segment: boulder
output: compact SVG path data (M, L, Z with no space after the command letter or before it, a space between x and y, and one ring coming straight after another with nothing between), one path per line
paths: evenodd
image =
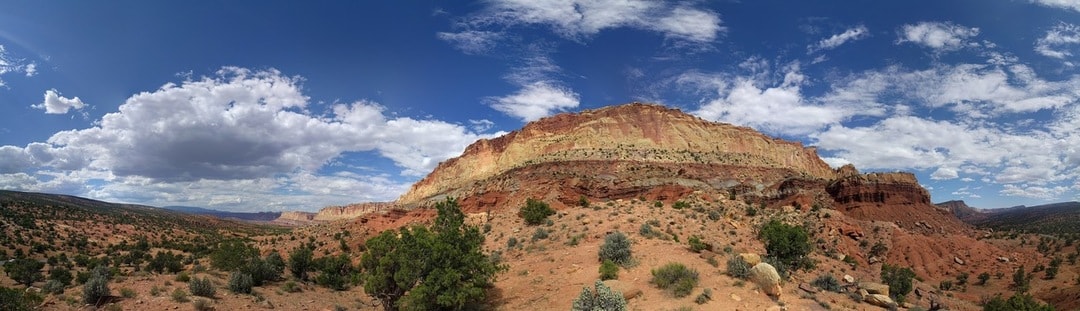
M855 281L854 277L850 275L845 274L842 279L847 283L854 283Z
M739 255L743 260L744 261L750 265L748 266L754 266L762 262L760 256L756 254L752 253L740 253Z
M889 296L880 294L870 294L864 297L864 301L872 305L878 306L884 308L890 309L894 309L898 307L897 303L892 300Z
M781 293L781 280L776 268L767 263L759 263L753 267L750 272L750 277L768 296L779 297Z
M889 286L881 283L869 282L861 282L857 285L860 289L864 289L870 294L874 294L889 295Z
M965 264L964 260L963 260L958 257L954 257L954 262L960 265L964 265Z
M627 300L629 300L638 297L642 294L642 290L636 287L631 284L617 280L607 280L602 282L607 286L613 290L622 293L622 296Z

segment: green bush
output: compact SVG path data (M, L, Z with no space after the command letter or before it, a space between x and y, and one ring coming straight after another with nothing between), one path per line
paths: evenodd
M615 291L605 285L598 279L594 284L594 290L591 290L587 287L583 288L578 298L574 299L571 310L574 311L623 311L627 310L626 302L621 293Z
M436 204L437 216L430 229L420 226L385 231L370 239L365 244L368 250L363 254L360 264L364 272L361 281L367 294L377 298L387 308L428 310L449 309L461 309L474 306L485 300L488 288L492 287L496 274L506 269L495 261L493 256L485 255L482 251L484 236L477 227L464 225L464 214L454 199Z
M108 280L100 275L94 275L88 279L83 288L83 302L87 304L99 305L103 302L102 299L110 295L110 290L107 284Z
M4 265L4 269L8 276L15 281L28 287L34 283L43 279L43 275L41 271L45 264L33 259L23 258L19 258L9 261Z
M250 294L252 290L253 284L254 282L251 275L236 271L238 272L231 272L229 280L228 287L231 292L241 294Z
M618 274L619 268L617 264L610 260L604 260L599 269L600 277L601 280L609 280L618 278Z
M175 278L175 280L179 282L190 282L191 280L191 278L189 274L185 272L180 272Z
M841 288L840 284L836 278L831 275L821 275L813 280L812 285L819 288L823 290L834 292L840 292Z
M28 291L4 287L0 287L0 310L13 311L26 311L37 310L43 299L41 296Z
M53 280L58 282L64 286L70 285L73 278L72 273L68 270L62 267L53 267L49 272L49 280Z
M129 298L134 298L137 296L137 292L132 289L124 287L120 289L121 297L131 299Z
M618 231L606 235L604 242L599 249L599 261L609 260L620 265L624 265L629 264L632 258L631 243L626 235Z
M313 259L313 251L311 247L306 246L302 246L293 250L290 254L288 265L291 273L294 277L302 281L306 281L308 278L307 272L311 270L311 263Z
M686 202L682 201L676 201L672 206L673 209L679 209L690 208L690 204Z
M216 292L216 289L212 283L208 278L204 277L200 279L196 278L192 279L189 283L189 290L192 295L210 298L213 298Z
M1030 277L1025 271L1025 267L1021 264L1013 274L1013 283L1009 285L1012 289L1019 293L1027 292L1030 287Z
M696 270L690 269L680 263L670 263L662 267L651 271L652 277L651 283L655 284L658 288L668 290L674 297L684 297L689 295L698 282L699 276Z
M983 311L1054 311L1053 307L1048 305L1044 305L1035 300L1030 294L1022 293L1015 293L1007 300L1002 298L1000 294L996 295L985 303L983 306Z
M546 239L549 237L549 232L543 228L537 228L537 229L532 236L532 241L534 241Z
M772 219L761 228L760 236L766 245L766 250L768 257L775 257L782 263L793 269L811 269L814 263L807 257L812 249L808 233L804 228L783 223L778 220Z
M214 308L211 301L204 299L197 299L192 303L194 310L199 311L210 311L214 310Z
M979 274L977 278L978 278L978 283L977 281L976 285L985 286L990 278L990 274L987 272L982 272L984 273Z
M699 253L703 250L708 250L706 249L712 250L709 244L703 242L701 237L697 235L693 235L688 239L688 243L690 247L691 251L696 252L694 253Z
M711 289L707 288L705 288L702 293L698 295L695 299L695 303L700 304L704 304L711 300L712 300L712 293Z
M252 258L258 258L258 250L254 247L240 240L230 240L219 243L210 255L211 266L223 271L233 271L238 269Z
M181 302L179 303L187 302L189 301L188 296L188 295L184 290L180 288L176 288L171 294L171 298L176 302Z
M282 285L281 289L286 292L293 293L299 292L302 290L298 284L296 282L292 281L288 281L283 284Z
M66 288L66 286L59 281L55 280L48 280L41 289L46 293L51 294L59 294L63 293Z
M741 257L736 255L731 257L727 261L727 274L732 277L739 279L746 280L750 277L750 271L752 267Z
M348 255L344 254L340 254L337 256L331 256L319 258L314 265L320 268L320 272L316 279L316 283L325 287L340 291L348 289L349 285L348 282L355 269Z
M905 300L906 296L912 289L912 281L915 277L915 273L910 268L895 266L887 264L883 264L881 272L881 278L883 283L889 286L889 292L891 297L898 303L902 304Z
M525 220L526 224L531 225L538 225L544 222L548 216L554 215L555 212L547 203L529 198L527 201L525 206L521 208L520 214Z

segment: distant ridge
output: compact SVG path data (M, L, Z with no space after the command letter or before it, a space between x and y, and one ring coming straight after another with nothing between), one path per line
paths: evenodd
M961 201L950 201L936 204L940 207L948 208L963 221L976 226L998 230L1016 230L1028 232L1049 234L1054 233L1080 233L1080 202L1073 201L1033 206L1019 206L997 209L988 209L982 210L969 207Z
M230 212L198 207L184 206L164 206L160 208L190 214L211 216L226 219L232 219L246 221L250 221L267 222L272 221L280 217L281 212Z

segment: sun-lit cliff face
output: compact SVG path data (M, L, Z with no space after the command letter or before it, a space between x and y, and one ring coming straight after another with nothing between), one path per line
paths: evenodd
M580 173L614 174L613 179L670 177L689 174L704 177L714 171L705 184L750 182L768 184L791 175L822 179L833 179L837 173L818 157L814 149L805 147L798 143L771 138L748 128L706 121L678 110L656 105L633 103L577 113L560 114L529 123L522 129L494 139L478 141L469 146L461 156L443 162L429 175L415 184L396 203L405 206L416 205L445 195L458 196L477 193L460 191L507 172L535 166L571 166ZM738 173L723 167L742 167ZM489 190L514 192L512 188ZM582 163L596 163L596 168ZM616 163L623 168L609 168ZM650 173L648 167L659 171Z

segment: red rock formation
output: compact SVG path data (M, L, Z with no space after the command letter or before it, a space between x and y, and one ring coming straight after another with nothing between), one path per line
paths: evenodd
M324 208L314 215L313 220L318 221L330 221L342 219L350 219L354 218L378 211L390 208L394 203L378 202L371 202L369 203L364 203L352 204L344 206L333 206Z

